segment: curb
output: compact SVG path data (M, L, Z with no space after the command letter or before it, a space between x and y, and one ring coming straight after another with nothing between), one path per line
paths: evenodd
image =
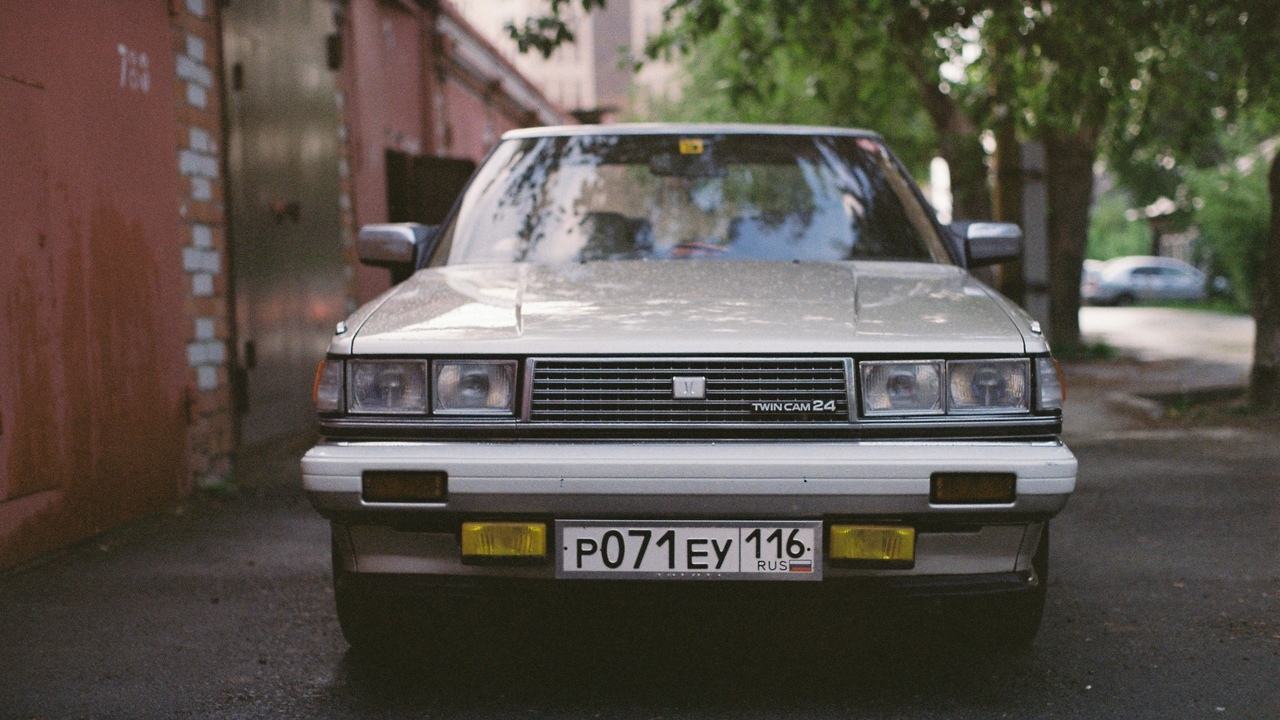
M1109 407L1120 412L1148 421L1158 421L1166 415L1167 405L1179 402L1193 404L1197 403L1230 400L1241 397L1249 391L1246 386L1221 386L1171 392L1151 393L1141 395L1122 392L1113 392L1106 395L1104 400Z
M1164 417L1166 409L1163 404L1154 400L1132 394L1121 392L1114 392L1106 395L1104 399L1105 403L1114 410L1149 421L1157 421Z

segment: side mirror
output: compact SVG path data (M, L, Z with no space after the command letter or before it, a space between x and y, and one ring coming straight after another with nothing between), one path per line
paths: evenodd
M1021 258L1023 250L1023 235L1019 225L1012 223L988 222L956 222L951 225L952 230L962 239L966 267L976 267L1010 262Z
M428 254L433 249L437 234L438 226L429 226L416 223L369 224L360 228L358 236L358 253L360 261L367 265L386 268L391 271L393 284L401 282L412 274L419 258Z

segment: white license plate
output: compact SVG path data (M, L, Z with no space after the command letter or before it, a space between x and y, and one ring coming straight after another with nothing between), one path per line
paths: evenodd
M822 573L822 522L815 521L556 521L557 578L719 579L820 580Z

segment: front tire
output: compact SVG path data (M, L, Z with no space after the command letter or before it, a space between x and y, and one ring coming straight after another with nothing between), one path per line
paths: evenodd
M396 609L389 603L364 591L360 586L358 575L351 573L345 569L340 555L336 538L331 538L334 595L339 623L343 635L352 649L358 652L373 652L386 649L391 646L396 637L399 624L396 620Z
M1023 652L1031 646L1039 630L1046 601L1049 566L1049 527L1047 521L1043 527L1038 547L1032 559L1032 563L1037 581L1033 586L1016 592L992 597L977 597L960 599L954 602L947 613L948 623L963 644L999 652Z
M1004 649L1019 650L1029 648L1038 632L1042 619L1047 596L1047 586L1049 574L1049 523L1045 522L1038 547L1031 561L1038 581L1035 586L1009 597L1002 598L991 604L985 623L985 630L998 646Z

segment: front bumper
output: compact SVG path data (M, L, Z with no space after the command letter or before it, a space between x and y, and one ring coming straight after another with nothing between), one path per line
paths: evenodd
M316 508L333 522L338 559L348 571L363 574L533 578L552 579L554 564L521 567L463 565L457 539L459 523L472 518L569 519L854 519L912 524L917 530L916 563L910 570L869 570L826 567L823 581L859 577L975 577L1017 572L1029 580L1030 563L1044 523L1063 508L1075 484L1077 462L1069 450L1058 441L865 441L857 442L601 442L526 443L478 442L343 442L318 445L302 458L304 486ZM1017 497L1011 504L934 506L929 499L930 475L936 472L1011 472L1017 475ZM448 472L448 495L443 503L366 503L361 498L361 476L365 470L427 470Z

